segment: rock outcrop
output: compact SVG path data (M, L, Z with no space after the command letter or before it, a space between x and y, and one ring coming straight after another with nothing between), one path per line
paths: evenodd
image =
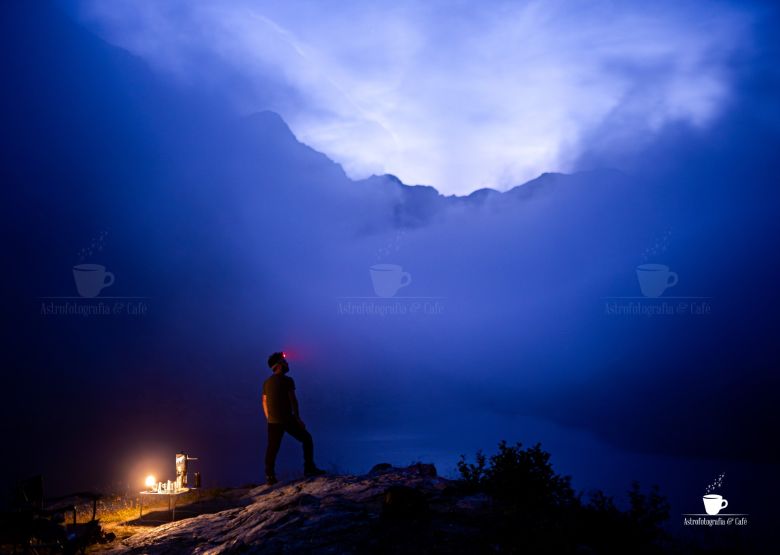
M419 464L401 468L385 464L376 465L368 474L360 476L347 475L325 476L254 488L247 492L244 506L166 524L135 534L113 547L111 553L191 553L197 554L236 553L473 553L485 551L484 545L478 546L479 522L485 515L490 498L480 495L466 495L455 482L438 476L433 465Z

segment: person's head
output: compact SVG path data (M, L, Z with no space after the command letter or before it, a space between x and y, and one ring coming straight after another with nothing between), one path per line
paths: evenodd
M289 372L289 366L287 362L285 352L275 352L269 356L268 361L268 365L271 370L275 373L281 373L283 374Z

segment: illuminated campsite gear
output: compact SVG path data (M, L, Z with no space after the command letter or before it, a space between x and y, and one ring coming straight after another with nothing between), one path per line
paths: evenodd
M176 488L179 489L186 488L188 484L187 462L191 460L199 460L196 458L190 457L185 453L177 453L175 458L176 474ZM199 479L199 472L198 477Z
M143 512L144 498L148 496L166 496L168 501L168 509L171 513L171 521L175 520L176 504L177 496L190 492L191 490L200 488L201 480L200 473L195 471L193 487L188 487L188 461L195 461L199 458L189 457L185 452L180 452L175 454L175 462L176 478L173 482L172 480L154 482L156 478L152 475L147 476L145 483L148 489L144 491L140 492L139 515L139 520L143 517Z
M157 481L153 474L148 475L145 480L145 484L149 492L158 493L186 491L191 489L200 487L201 478L199 472L195 472L194 477L194 485L188 488L188 461L195 461L199 458L190 457L185 453L176 453L175 459L176 479L173 481L169 480L165 481Z
M150 491L144 491L140 492L139 505L139 522L143 516L144 499L150 496L163 496L167 497L168 503L168 510L171 514L171 521L175 521L176 505L178 496L188 493L191 490L187 488L177 489L172 487L168 488L161 488ZM158 483L158 487L166 484Z

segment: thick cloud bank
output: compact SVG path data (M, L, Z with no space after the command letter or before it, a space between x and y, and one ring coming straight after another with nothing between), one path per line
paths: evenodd
M593 148L592 133L598 128L598 146L603 149L642 147L670 123L706 127L728 104L734 80L728 65L734 55L750 47L751 15L725 2L568 2L560 1L451 3L447 2L255 2L251 0L155 3L120 0L111 3L81 0L79 14L110 41L146 59L153 66L195 86L218 93L244 114L270 108L283 116L299 139L340 163L351 178L392 172L405 182L434 185L445 193L466 193L482 187L506 189L548 171L572 171L583 150Z

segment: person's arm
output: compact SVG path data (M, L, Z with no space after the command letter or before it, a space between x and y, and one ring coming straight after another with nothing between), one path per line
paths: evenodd
M268 419L268 413L267 398L266 394L262 394L262 403L263 409L266 419Z
M292 412L295 417L299 419L299 406L297 398L294 389L290 389L288 393Z
M295 394L295 389L290 389L288 393L291 407L293 415L304 428L306 426L301 419L299 413L299 406L297 398Z

